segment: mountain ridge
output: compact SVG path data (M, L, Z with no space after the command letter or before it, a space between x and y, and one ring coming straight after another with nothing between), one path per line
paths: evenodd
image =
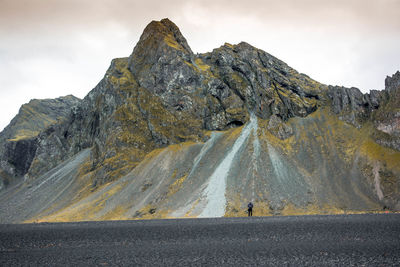
M44 99L40 100L36 99L31 100L29 103L22 105L18 113L0 134L0 142L2 145L0 148L0 164L4 177L0 184L9 184L11 176L21 176L25 175L30 166L37 148L37 138L40 132L55 124L59 123L67 118L71 108L79 103L79 99L71 95L52 99Z
M225 215L236 216L242 202L256 197L266 214L278 214L290 209L305 213L312 209L322 211L379 209L384 206L399 209L399 171L393 162L399 155L399 143L397 111L399 104L399 72L387 78L387 90L362 94L358 89L324 85L295 70L279 59L244 42L234 45L228 43L207 53L194 54L176 25L166 18L159 22L153 21L147 26L129 57L113 59L104 77L88 95L70 110L66 118L39 132L35 141L35 151L31 162L25 161L24 177L33 184L55 178L51 171L58 168L61 173L74 173L67 179L80 193L69 202L62 207L68 212L75 205L79 213L88 212L85 207L94 201L118 203L97 214L88 213L83 219L110 218L132 218L146 216L198 216L206 206L205 189L214 170L222 162L254 113L257 127L251 129L231 159L236 163L226 169L228 176L226 186L227 202ZM123 183L132 184L129 192L137 199L144 199L132 205ZM72 217L60 209L52 212L69 221ZM41 209L35 216L57 219ZM200 157L204 152L216 162ZM15 204L21 196L30 190L15 195ZM150 167L163 169L165 173L155 172ZM247 195L246 190L259 192L253 196ZM318 183L326 184L330 189L319 188ZM77 156L84 162L70 161ZM69 170L61 168L61 163L73 169ZM217 139L213 134L214 130L221 133ZM353 177L351 181L344 178L349 174ZM183 203L184 195L191 204ZM187 155L186 161L177 154ZM339 174L331 173L337 169L341 169ZM194 180L193 173L197 173L198 180ZM186 212L178 211L190 206ZM113 196L117 191L122 197ZM103 198L100 191L109 196ZM197 162L208 162L200 166ZM164 157L171 157L175 162Z

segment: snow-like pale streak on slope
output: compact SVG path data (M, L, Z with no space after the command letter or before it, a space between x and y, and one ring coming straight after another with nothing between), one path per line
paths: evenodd
M31 188L29 192L32 194L33 193L47 183L55 185L60 179L64 179L67 173L75 170L79 164L81 164L88 155L90 153L87 149L80 152L74 156L73 160L69 161L66 165L61 168L44 180L39 184Z
M193 166L191 170L186 179L189 180L191 179L194 174L196 177L196 172L199 165L203 158L207 158L207 155L209 151L214 145L216 141L222 134L223 133L216 132L212 132L210 137L207 141L203 146L200 152L196 157L193 162ZM182 217L186 214L192 209L193 205L193 203L198 199L188 198L186 204L182 207L181 207L174 211L169 215L172 217ZM196 196L196 194L193 194L192 197Z
M271 146L269 142L267 142L268 152L274 172L278 181L279 181L279 184L283 187L287 185L292 180L288 171L288 168L286 167L284 162L279 155L275 150L272 145Z
M257 119L255 115L251 115L250 121L243 129L240 135L235 142L233 146L227 155L214 171L210 178L207 186L204 192L207 202L206 206L198 217L220 217L224 216L225 212L226 200L225 196L226 186L226 182L227 176L232 165L235 156L250 135L253 130L256 134L257 124Z
M380 181L380 177L379 172L380 166L379 162L375 162L373 168L374 178L375 184L375 188L377 195L380 201L381 200L382 200L384 196L382 190L381 191Z
M253 168L252 183L252 197L251 201L255 202L255 180L258 175L258 168L257 159L259 158L260 152L260 143L257 134L257 124L254 130L253 150L252 159Z
M200 152L196 157L194 160L194 163L192 168L188 176L188 178L191 177L194 172L197 168L199 163L207 153L209 150L214 144L217 137L221 135L221 133L213 132L212 132L209 140L205 143Z

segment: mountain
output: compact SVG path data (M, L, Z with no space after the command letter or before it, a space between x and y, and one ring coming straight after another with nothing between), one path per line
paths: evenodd
M235 45L225 44L209 53L194 54L177 26L168 19L149 23L129 57L114 59L102 80L85 98L70 108L67 117L48 127L41 128L35 138L35 150L30 161L20 160L26 167L22 173L25 179L0 191L0 222L103 220L108 219L243 216L248 201L254 201L254 215L360 212L400 209L400 189L399 112L400 72L386 78L386 90L362 94L358 89L324 85L295 70L279 59L244 42Z
M35 155L37 147L37 139L40 132L52 126L65 120L69 114L71 107L78 105L79 99L71 95L54 99L49 99L39 100L35 99L26 104L22 105L17 115L10 123L0 134L0 188L13 180L11 177L18 177L26 174Z

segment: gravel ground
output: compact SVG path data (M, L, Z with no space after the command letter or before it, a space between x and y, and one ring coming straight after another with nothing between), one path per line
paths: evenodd
M319 266L323 265L336 266L398 266L400 261L400 214L368 214L359 215L305 216L195 219L135 221L82 222L76 223L50 223L14 225L0 225L0 266L76 266L165 265L290 265L301 266L308 265Z

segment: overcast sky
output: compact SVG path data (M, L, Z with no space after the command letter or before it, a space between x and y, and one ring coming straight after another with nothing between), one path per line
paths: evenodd
M160 20L167 17L177 24L194 52L207 52L227 42L234 44L245 41L279 58L298 70L325 84L354 86L367 93L370 89L384 89L384 78L400 69L400 0L260 0L256 1L212 0L195 1L111 0L0 0L0 131L16 115L20 106L33 98L53 98L69 94L82 98L101 80L112 58L129 56L146 25L152 20Z

